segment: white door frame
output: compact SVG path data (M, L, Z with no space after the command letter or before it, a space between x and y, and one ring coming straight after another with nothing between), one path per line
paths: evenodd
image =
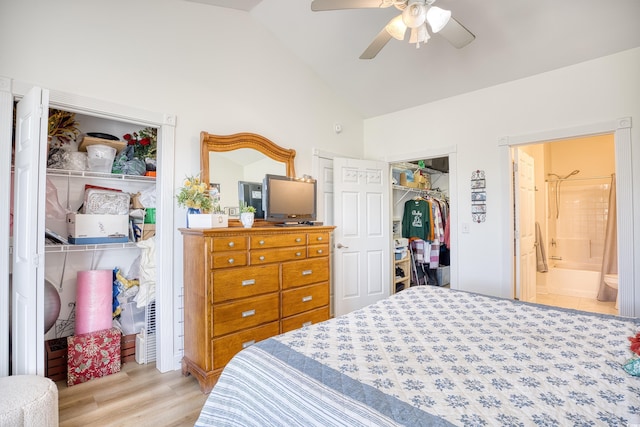
M156 287L156 367L162 372L179 369L182 350L176 342L177 335L174 331L179 318L177 303L180 299L180 290L173 285L180 282L174 276L174 248L177 230L174 221L174 179L175 127L176 119L175 115L157 113L49 89L50 95L50 106L110 119L148 126L157 126L159 130L159 138L158 167L162 172L156 180L156 194L157 212L156 237L163 243L157 247L157 259L156 274L158 278L167 278ZM0 135L10 134L12 125L9 119L13 116L12 105L14 97L21 97L34 85L0 76L0 91L2 95L0 109ZM10 181L10 164L7 169L3 161L0 165L0 181ZM3 304L4 282L3 276L0 280L0 309ZM0 146L7 153L11 153L11 137L5 140L8 147ZM9 245L8 238L0 243L4 251ZM7 97L10 97L11 109L6 111ZM0 327L6 321L0 318ZM0 345L4 339L0 332ZM0 376L3 367L0 363Z
M9 372L9 305L10 297L9 293L10 249L9 235L10 209L0 209L0 236L7 236L0 240L0 349L8 349L0 352L0 377L8 376ZM13 117L13 97L10 90L11 80L4 78L0 78L0 150L4 153L11 153L12 137L12 127L3 125L1 118L6 117ZM10 206L11 178L11 155L0 156L0 206Z
M501 280L501 296L513 299L514 261L514 235L513 226L514 220L512 178L513 170L511 155L511 148L519 146L602 134L613 133L615 144L618 235L619 297L619 312L621 316L640 317L640 290L634 288L633 283L640 283L638 276L640 272L640 261L634 258L633 189L632 175L633 169L631 146L631 131L632 121L630 117L624 117L616 120L519 136L506 136L499 139L501 174L501 189L502 199L510 203L502 203L502 215L506 220L502 235L503 261L504 268Z

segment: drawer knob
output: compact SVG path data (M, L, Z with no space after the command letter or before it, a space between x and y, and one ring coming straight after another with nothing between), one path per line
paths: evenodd
M319 241L322 241L324 239L322 238L324 237L321 236L317 237L318 242Z
M242 348L244 349L254 344L255 344L255 340L252 340L242 343Z
M232 264L236 261L232 258L229 258L228 261L229 264Z
M264 261L265 259L265 257L264 256L260 256L259 259L260 261Z
M308 322L304 322L302 325L302 327L304 327L312 325L312 321L306 321Z
M230 247L234 247L235 245L235 243L233 242L229 242L228 245Z
M302 255L301 252L296 252L296 256L298 256L298 257Z
M311 296L306 296L302 298L302 302L307 302L312 301L313 297L310 295Z
M259 243L259 245L264 245L265 243L265 241L264 240L260 240Z
M300 239L299 237L294 240L297 242L301 242L301 237Z
M255 279L246 279L248 280L243 280L241 284L242 286L246 286L255 284Z
M322 251L324 250L321 249L317 250L318 255L319 254L322 254L324 252Z
M249 310L242 312L242 318L250 317L255 315L255 309L251 309L253 310Z
M312 274L312 270L304 270L303 272L302 270L302 275L305 276L310 275Z

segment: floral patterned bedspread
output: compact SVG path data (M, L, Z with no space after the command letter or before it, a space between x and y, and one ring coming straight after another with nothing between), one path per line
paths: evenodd
M621 367L631 356L628 338L640 330L640 319L629 319L523 303L431 286L411 288L350 314L263 341L241 352L228 364L205 404L196 425L235 426L394 426L398 425L521 426L618 426L640 425L640 378L629 375Z

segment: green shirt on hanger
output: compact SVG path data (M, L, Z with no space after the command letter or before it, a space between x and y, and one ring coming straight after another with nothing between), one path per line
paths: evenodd
M430 227L429 218L429 211L430 207L428 202L422 199L412 199L405 202L402 225L402 237L409 238L418 238L424 240L428 239Z

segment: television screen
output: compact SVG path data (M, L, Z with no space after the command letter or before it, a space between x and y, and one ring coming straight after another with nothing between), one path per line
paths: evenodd
M316 180L312 179L299 179L276 175L266 175L263 184L263 206L265 213L265 219L268 221L284 223L299 223L312 221L316 221Z
M262 197L262 183L256 182L238 181L238 199L241 205L245 203L249 206L253 206L256 210L255 214L255 218L263 219L264 215Z

